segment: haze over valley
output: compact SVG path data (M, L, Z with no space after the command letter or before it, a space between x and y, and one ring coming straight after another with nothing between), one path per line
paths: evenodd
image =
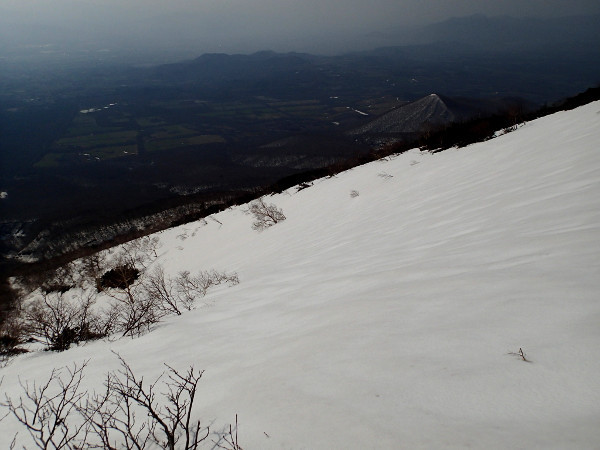
M595 2L504 2L430 2L426 7L417 2L380 0L367 8L362 2L256 2L251 12L244 2L187 2L93 1L19 2L6 0L0 6L0 212L2 216L0 251L5 261L39 260L67 251L63 241L92 247L135 230L162 227L259 193L347 165L396 146L419 145L419 140L451 124L502 114L514 123L533 110L586 90L600 81L600 10ZM156 213L165 216L157 226ZM114 226L112 233L96 232Z

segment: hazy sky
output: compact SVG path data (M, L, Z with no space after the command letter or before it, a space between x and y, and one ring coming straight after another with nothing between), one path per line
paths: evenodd
M600 13L600 1L596 0L371 0L0 0L0 12L4 17L3 21L11 20L16 24L26 24L19 29L19 33L27 33L26 26L33 24L77 31L83 40L81 33L93 38L110 38L113 45L120 40L124 43L151 41L152 45L189 45L195 47L194 51L251 51L262 49L309 51L321 50L328 52L344 46L344 41L371 31L384 31L391 27L414 26L456 17L475 14L548 17L552 16Z

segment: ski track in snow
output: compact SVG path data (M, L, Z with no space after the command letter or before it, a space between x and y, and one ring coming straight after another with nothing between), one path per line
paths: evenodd
M85 381L88 389L100 389L106 372L119 368L111 349L124 357L136 373L151 379L163 371L162 362L184 369L191 364L206 371L200 383L195 415L218 430L239 416L240 444L246 449L484 448L488 449L597 448L600 437L600 143L600 101L543 118L489 141L432 155L414 150L387 160L358 167L296 193L295 189L266 199L284 210L287 220L259 234L251 229L252 218L240 206L215 215L204 227L195 222L159 233L162 245L157 262L170 274L214 268L239 273L240 285L212 290L195 311L166 320L144 337L87 343L62 353L38 352L20 356L0 371L2 394L20 395L18 378L45 380L52 369L89 359ZM7 449L16 429L13 417L0 421L0 447ZM521 349L528 355L529 364L508 353ZM27 443L24 430L18 436Z

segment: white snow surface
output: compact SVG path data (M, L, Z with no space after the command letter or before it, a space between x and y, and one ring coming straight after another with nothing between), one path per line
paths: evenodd
M17 380L46 380L51 369L90 359L84 382L89 390L101 389L105 372L119 368L113 350L125 358L137 374L152 379L164 370L163 362L183 370L191 364L204 370L194 414L219 432L239 415L239 439L243 449L429 449L434 448L533 449L600 448L600 101L543 118L489 141L432 155L416 150L342 173L298 192L294 189L266 200L282 208L288 219L261 233L251 230L252 218L239 206L213 216L219 221L196 222L160 233L159 260L169 274L213 268L238 272L240 285L212 290L196 310L167 320L141 338L91 342L62 353L36 352L18 357L0 371L1 390L15 397L21 392ZM13 417L0 421L0 448L7 448L16 430ZM509 353L525 351L529 363ZM18 437L28 446L24 430Z

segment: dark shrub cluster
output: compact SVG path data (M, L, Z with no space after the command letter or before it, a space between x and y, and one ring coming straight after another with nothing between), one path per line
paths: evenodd
M97 287L99 292L107 288L112 288L125 289L130 286L133 282L139 278L140 272L136 267L128 264L126 264L107 271L97 282Z

